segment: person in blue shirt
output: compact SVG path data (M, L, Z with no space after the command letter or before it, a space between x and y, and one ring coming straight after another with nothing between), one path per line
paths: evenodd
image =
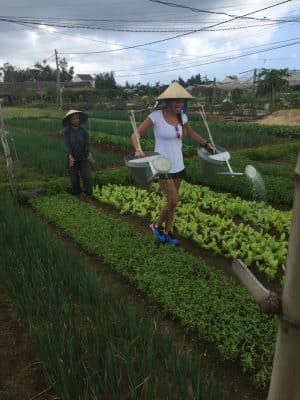
M64 135L65 146L67 151L68 168L72 189L72 194L77 195L81 194L80 177L81 177L83 184L83 193L88 196L92 195L92 176L90 163L94 163L95 161L90 151L90 142L88 132L81 125L88 120L88 116L87 114L77 110L69 110L66 114L62 121L62 123L65 128Z

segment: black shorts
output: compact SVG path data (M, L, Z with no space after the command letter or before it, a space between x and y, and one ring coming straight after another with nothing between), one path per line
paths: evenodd
M176 179L184 179L186 174L185 173L185 169L182 170L178 172L172 173L160 174L158 177L159 180Z

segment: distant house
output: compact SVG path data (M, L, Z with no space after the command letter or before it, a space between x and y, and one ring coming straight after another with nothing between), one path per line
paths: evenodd
M89 90L93 91L95 88L92 83L93 82L87 81L72 81L70 82L65 82L63 83L63 87L66 89L70 89L74 91Z
M95 88L95 79L89 74L76 74L73 78L73 82L82 82Z
M230 99L233 90L236 89L244 90L246 91L251 89L252 85L252 81L240 81L237 76L227 76L221 81L209 81L205 83L201 84L192 85L186 88L194 97L202 98L203 100L210 101L215 101L212 99L216 99L219 101L225 98Z
M237 76L226 76L222 82L216 82L216 86L217 88L225 90L229 92L234 89L247 89L249 86L249 82L245 83L246 82L241 83Z
M288 71L290 75L289 76L287 79L289 82L289 86L295 88L293 89L299 90L300 88L300 70L290 70Z

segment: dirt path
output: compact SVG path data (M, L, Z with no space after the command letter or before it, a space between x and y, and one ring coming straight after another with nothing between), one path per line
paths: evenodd
M259 120L255 121L257 123L267 125L280 125L295 126L300 125L300 109L290 109L288 110L283 110L277 111Z

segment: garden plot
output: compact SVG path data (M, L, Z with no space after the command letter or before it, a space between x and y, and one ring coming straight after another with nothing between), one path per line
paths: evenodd
M83 248L108 264L143 293L145 298L151 301L182 324L188 330L217 349L218 360L226 365L238 365L242 379L248 375L254 382L253 387L267 388L271 369L276 329L276 320L262 315L248 294L238 285L217 270L182 249L164 248L157 249L150 233L139 233L128 217L128 223L113 219L105 212L85 202L76 200L67 194L51 197L42 197L33 203L39 213L54 223ZM202 186L204 181L199 175L197 159L187 158L188 180L202 184L198 187L185 182L177 215L176 224L189 241L199 238L199 244L209 253L228 254L229 259L242 254L246 262L261 270L279 286L285 262L290 216L289 212L284 213L256 202L250 203L223 193L215 193ZM73 266L63 271L69 264L68 255L58 261L51 257L57 250L52 249L47 238L47 246L39 244L44 254L31 250L29 272L33 256L43 260L45 253L53 265L58 268L56 280L63 276L64 287L57 283L61 295L67 293L68 297L61 297L63 312L58 315L51 308L46 314L59 319L63 317L67 322L65 327L59 325L60 334L49 325L48 345L55 345L62 333L69 347L59 347L59 351L63 351L61 359L67 359L65 373L61 367L53 366L50 370L50 382L57 382L56 392L66 383L78 385L77 377L94 370L95 361L80 355L75 360L72 352L78 339L83 337L85 345L91 337L91 353L100 354L94 340L100 318L88 302L86 281L93 287L92 303L96 305L94 277L87 278L73 273L76 260L72 259ZM59 115L55 123L44 114L44 119L27 118L11 120L8 124L8 130L19 138L21 161L18 166L24 172L19 175L19 186L42 186L44 194L71 191L65 176L62 140L49 136L49 131L57 132L60 127ZM103 153L99 153L99 159L106 160L93 175L99 187L94 193L102 201L108 199L126 213L142 216L146 225L157 214L147 199L159 206L161 199L155 190L149 195L127 186L133 182L128 172L120 167L119 153L108 161ZM265 165L263 172L268 188L268 194L273 193L272 202L282 205L287 198L290 204L293 193L293 158L298 150L290 148L286 152L276 155L277 159L285 160L285 168L276 171L272 165ZM122 366L131 373L129 380L135 383L116 386L119 371L114 363L116 355L130 359L132 354L139 354L137 349L126 353L125 348L117 348L115 341L105 353L111 369L110 382L106 381L108 391L113 383L117 390L133 391L144 390L145 398L153 396L156 390L152 384L153 375L147 380L136 370L134 363ZM112 111L111 120L99 121L104 117L95 112L91 122L92 131L99 132L99 145L112 144L111 150L114 154L113 145L129 150L130 142L128 135L131 129L126 120L117 121L119 131L115 131L116 121ZM214 181L210 187L244 195L244 185L237 178L226 181L223 186ZM265 162L254 153L235 152L233 156L234 168L245 165L245 160L254 159L256 163ZM94 379L90 373L81 388L98 392L105 389ZM174 388L174 398L187 388L185 378L181 376ZM199 374L195 364L181 364L178 360L182 372ZM15 246L15 262L25 259L22 247ZM24 177L32 171L32 166L36 170L34 180L25 182ZM117 311L109 311L117 321L119 313L126 315L126 310L122 308ZM53 279L52 272L42 269L40 277ZM24 246L28 237L36 237L32 231L18 241ZM248 128L246 136L254 140L254 128ZM180 371L168 371L168 383ZM28 276L28 284L35 288L38 281ZM200 381L192 380L193 391L201 386ZM262 259L258 259L263 242L265 253ZM248 240L250 247L245 245L247 237L255 238L256 242ZM230 143L234 148L237 140L236 134ZM78 279L85 283L77 287L74 279ZM23 314L26 319L31 310L23 309ZM84 322L82 329L73 322ZM1 192L8 189L6 184L0 187ZM67 374L71 362L72 377ZM263 151L271 153L272 145ZM120 398L120 391L111 395ZM84 300L83 304L77 303L81 296ZM218 393L216 398L222 398L223 394ZM271 137L271 127L266 136ZM239 240L240 235L244 235L244 241ZM145 342L152 342L145 335ZM103 171L109 165L110 171ZM194 211L201 208L201 213ZM71 398L74 394L70 388Z
M60 398L75 400L98 398L117 400L130 398L145 399L164 398L225 400L229 397L215 386L211 378L203 376L196 358L173 344L174 340L172 335L161 335L158 329L159 321L147 321L136 312L135 308L108 287L104 288L93 271L86 269L72 252L67 252L55 237L48 232L46 226L14 205L10 199L0 200L1 225L0 236L4 249L1 255L4 267L0 270L1 280L26 326L47 374L49 384L48 389L37 394L45 399L48 391L53 389Z

